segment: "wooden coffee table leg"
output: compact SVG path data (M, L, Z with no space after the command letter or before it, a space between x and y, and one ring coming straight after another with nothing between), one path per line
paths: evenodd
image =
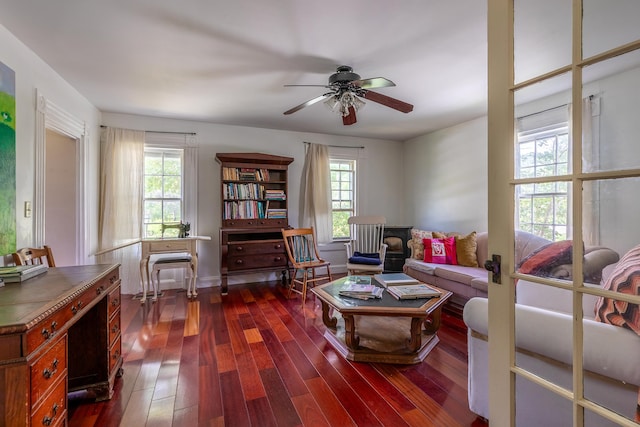
M411 321L410 339L407 340L407 344L409 351L414 352L418 351L420 349L422 342L421 343L422 333L422 325L424 322L424 318L412 318Z
M323 322L327 327L335 330L337 325L337 318L333 317L331 317L329 313L330 307L325 301L321 300L322 310L322 314Z
M425 327L425 331L429 334L435 334L440 327L441 319L441 307L439 307L435 310L434 310L424 322Z
M348 348L354 351L358 349L359 345L359 339L355 333L355 323L353 315L347 315L343 314L343 318L345 327L345 343Z

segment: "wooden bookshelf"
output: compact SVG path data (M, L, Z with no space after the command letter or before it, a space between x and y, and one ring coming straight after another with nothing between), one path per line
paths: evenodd
M283 277L288 268L288 263L280 230L289 227L288 216L288 165L293 162L294 158L258 153L217 153L216 158L221 167L221 218L220 241L222 293L227 294L227 276L234 274L243 274L265 270L279 270L283 272Z

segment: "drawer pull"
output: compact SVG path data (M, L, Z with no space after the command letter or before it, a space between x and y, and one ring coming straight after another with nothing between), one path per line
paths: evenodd
M282 247L282 245L281 244L278 244L274 245L274 248L277 249L281 249Z
M78 302L75 306L73 305L71 306L71 310L74 316L75 315L76 315L81 308L82 308L83 304L83 302L82 301L78 301Z
M52 363L51 369L47 368L46 367L43 371L43 377L46 379L50 379L57 371L57 367L59 363L58 359L54 359Z
M112 284L116 281L116 277L115 275L109 278L110 285L111 284Z
M51 417L47 416L43 417L42 424L45 426L51 426L57 414L58 408L59 407L57 403L54 403L54 404L51 411L52 413Z
M55 321L52 321L51 326L52 334L57 328L57 321L53 320Z
M275 257L274 261L277 261L278 262L282 260L282 257L278 257L280 256L276 257Z
M237 246L236 249L237 252L241 252L245 250L244 249L242 246Z
M113 359L116 360L120 357L120 351L118 350L116 350L112 356Z
M97 296L101 295L104 291L104 286L99 286L96 290L96 294Z
M118 306L120 302L119 299L120 298L114 298L111 303L114 307Z
M119 325L118 324L114 324L114 325L111 330L114 334L118 332L119 328Z
M41 333L45 340L47 340L53 336L53 333L51 332L49 332L49 330L45 328L43 328L41 332Z
M239 259L234 262L238 265L241 265L245 262L241 259Z

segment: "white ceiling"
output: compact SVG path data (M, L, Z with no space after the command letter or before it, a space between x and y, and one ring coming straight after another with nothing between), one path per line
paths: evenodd
M101 111L156 116L236 125L399 140L403 140L481 116L486 114L486 1L470 0L353 0L349 1L277 0L56 0L0 0L0 23L37 54ZM325 84L338 65L350 65L362 78L387 77L398 86L375 90L414 105L413 113L405 114L370 101L358 114L358 123L345 127L340 117L319 103L287 116L282 112L324 93L324 88L311 87L284 88L284 84Z

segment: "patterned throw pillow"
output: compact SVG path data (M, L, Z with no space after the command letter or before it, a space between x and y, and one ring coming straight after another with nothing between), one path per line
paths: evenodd
M640 295L640 245L635 247L625 254L615 266L603 285L603 289L631 295ZM603 297L599 297L595 306L595 319L598 321L626 328L631 330L640 336L640 309L637 304L633 304L618 300Z
M518 267L517 271L524 274L528 274L543 277L549 277L552 270L557 266L564 264L568 264L572 262L572 240L565 240L563 241L553 242L539 248L522 260Z
M445 238L423 239L424 251L424 261L429 263L444 264L457 265L455 237L449 237Z
M465 236L459 236L455 237L456 245L456 251L457 261L459 265L473 267L478 267L477 252L476 230Z
M413 258L421 260L424 258L424 247L422 242L424 238L432 238L433 236L431 231L427 231L418 229L412 229L411 231L413 251Z

